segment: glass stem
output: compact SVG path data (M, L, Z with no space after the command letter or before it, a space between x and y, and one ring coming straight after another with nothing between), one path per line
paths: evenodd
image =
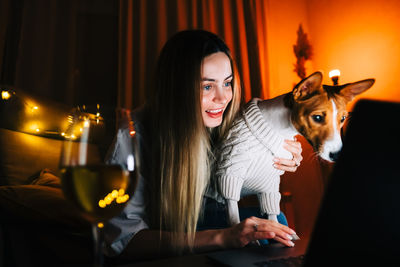
M102 227L100 228L99 228L97 223L93 224L92 225L92 229L94 245L94 266L97 267L102 267L104 262L102 249L103 245Z

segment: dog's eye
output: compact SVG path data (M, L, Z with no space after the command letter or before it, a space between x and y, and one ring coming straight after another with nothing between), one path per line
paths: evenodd
M320 123L324 122L324 117L321 115L312 115L312 118L315 122Z
M347 116L342 116L341 120L341 124L342 123L345 121L346 117Z

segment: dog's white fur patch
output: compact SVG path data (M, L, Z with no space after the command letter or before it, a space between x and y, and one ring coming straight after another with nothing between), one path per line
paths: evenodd
M337 124L338 109L334 101L332 99L331 101L333 113L332 116L332 124L333 134L331 138L327 139L323 145L320 155L320 157L328 161L333 161L330 157L330 153L336 153L340 151L342 147L342 142L340 133L340 129L338 129Z

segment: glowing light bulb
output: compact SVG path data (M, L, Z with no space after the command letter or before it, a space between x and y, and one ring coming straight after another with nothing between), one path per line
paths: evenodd
M104 200L102 200L104 199L100 200L98 204L100 208L105 208L107 204L106 204Z
M90 123L89 124L89 120L85 120L83 124L83 125L85 128L89 127Z
M134 126L134 122L133 121L129 121L129 134L132 136L134 136L136 133Z
M118 194L119 196L123 196L125 193L125 191L122 187L120 190L119 188Z
M336 69L332 70L329 72L329 77L331 78L336 76L340 76L341 72L340 74L340 70Z
M1 92L2 99L4 100L8 100L11 96L11 95L7 90L6 92L5 90Z
M339 75L340 77L340 71L337 69L333 69L335 70L331 70L329 73L329 76L331 79L333 83L333 85L336 85L334 86L338 85Z
M111 194L108 194L105 198L104 200L107 205L111 204L112 200L113 202L113 196L112 198Z
M111 194L113 198L117 198L118 196L118 191L117 190L113 190Z

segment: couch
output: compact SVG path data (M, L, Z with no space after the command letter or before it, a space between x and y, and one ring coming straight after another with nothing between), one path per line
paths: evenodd
M90 225L83 219L78 211L63 197L58 172L58 164L62 140L61 132L67 121L68 112L70 107L49 101L14 88L2 86L0 102L0 266L41 266L48 265L55 266L61 264L90 263L92 259L92 242Z

